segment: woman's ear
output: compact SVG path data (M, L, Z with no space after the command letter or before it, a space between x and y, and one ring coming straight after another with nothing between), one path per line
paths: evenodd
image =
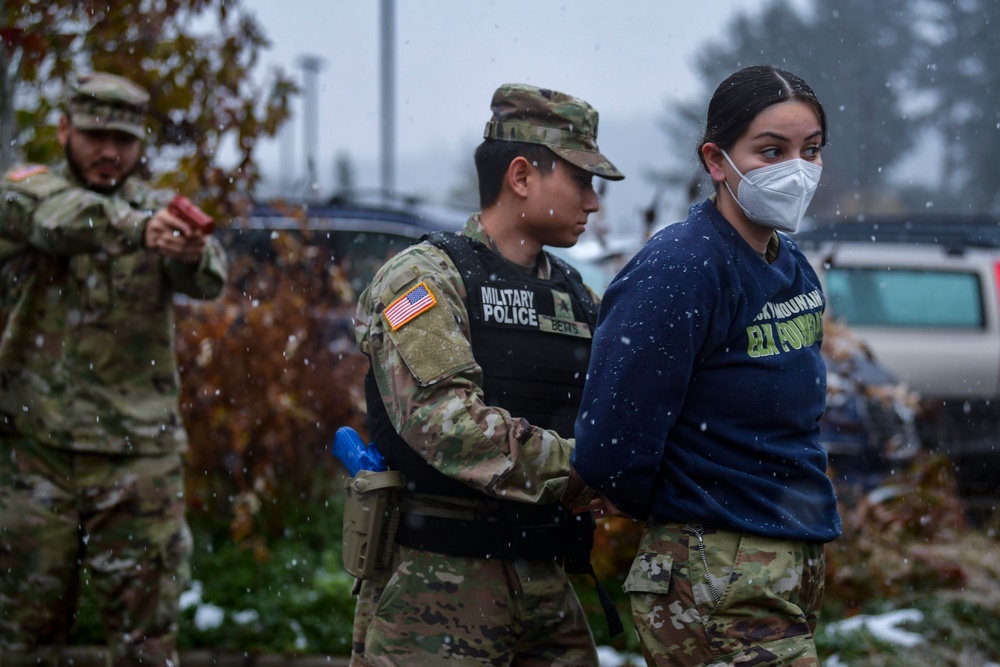
M713 182L718 183L724 182L726 178L725 169L726 159L718 145L713 142L707 142L701 146L701 153Z

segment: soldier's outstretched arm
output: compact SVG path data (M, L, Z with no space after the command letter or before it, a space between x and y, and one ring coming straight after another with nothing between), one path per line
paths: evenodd
M357 331L359 346L372 360L376 380L394 428L412 448L439 471L491 496L526 503L549 503L561 500L572 505L590 501L587 490L571 472L570 458L573 441L484 402L482 372L473 355L463 285L457 270L446 253L426 243L405 250L384 266L361 297L358 308Z
M55 255L67 255L91 253L103 251L112 256L139 250L145 245L143 237L146 223L151 216L151 212L134 210L122 200L106 197L83 188L58 189L57 177L40 174L23 183L4 181L0 187L0 238Z

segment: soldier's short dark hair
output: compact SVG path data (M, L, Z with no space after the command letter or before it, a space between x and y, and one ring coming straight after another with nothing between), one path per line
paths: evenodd
M476 150L474 156L478 177L480 204L481 209L487 208L495 203L499 197L507 170L511 162L518 157L523 157L544 174L550 174L554 169L556 161L560 159L554 152L544 145L521 142L488 140L483 141Z

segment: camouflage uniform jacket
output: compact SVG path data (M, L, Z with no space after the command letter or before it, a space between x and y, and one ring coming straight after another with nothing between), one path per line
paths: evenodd
M9 172L0 185L0 432L32 437L49 446L77 451L111 454L157 455L184 451L187 440L178 412L179 379L174 351L173 296L176 292L199 298L215 298L224 287L226 266L223 251L215 240L210 238L199 264L184 264L143 248L145 225L153 212L167 203L171 193L156 191L133 176L114 195L105 196L85 188L63 163L54 169L27 166Z
M377 384L394 428L407 443L442 474L462 482L492 498L535 504L562 502L573 508L586 503L594 497L571 469L570 459L574 440L529 424L526 420L483 402L482 371L473 356L465 287L457 269L445 251L425 242L407 248L386 262L360 297L356 320L356 337L360 350L371 359ZM392 332L381 314L385 307L420 282L425 282L436 299L436 305ZM478 213L469 219L463 233L498 251L480 223ZM540 277L551 275L547 258L538 267ZM463 501L437 498L430 501L467 507ZM488 497L479 506L470 509L489 509Z

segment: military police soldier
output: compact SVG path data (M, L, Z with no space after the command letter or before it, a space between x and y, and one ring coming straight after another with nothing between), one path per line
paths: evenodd
M24 165L8 172L0 185L0 570L0 648L9 653L38 650L42 658L53 658L69 635L75 614L81 565L86 563L115 664L177 665L176 638L179 596L189 578L190 533L185 522L181 455L187 440L178 412L179 381L174 352L172 297L177 292L199 299L217 297L225 284L225 258L217 242L164 208L173 194L154 190L133 175L141 161L148 93L133 82L108 73L83 75L71 88L57 131L66 159L55 167Z
M571 510L593 506L594 495L581 483L571 467L572 431L585 376L598 300L572 268L542 249L574 246L599 203L591 178L622 179L623 175L600 153L596 142L598 114L589 104L565 93L512 83L496 90L483 142L475 153L482 211L470 218L461 234L438 233L389 260L360 298L357 314L357 342L372 364L366 384L370 432L391 467L405 475L394 567L363 583L356 610L353 665L475 664L597 665L595 643L565 571L587 571L593 522L588 513L573 514Z

